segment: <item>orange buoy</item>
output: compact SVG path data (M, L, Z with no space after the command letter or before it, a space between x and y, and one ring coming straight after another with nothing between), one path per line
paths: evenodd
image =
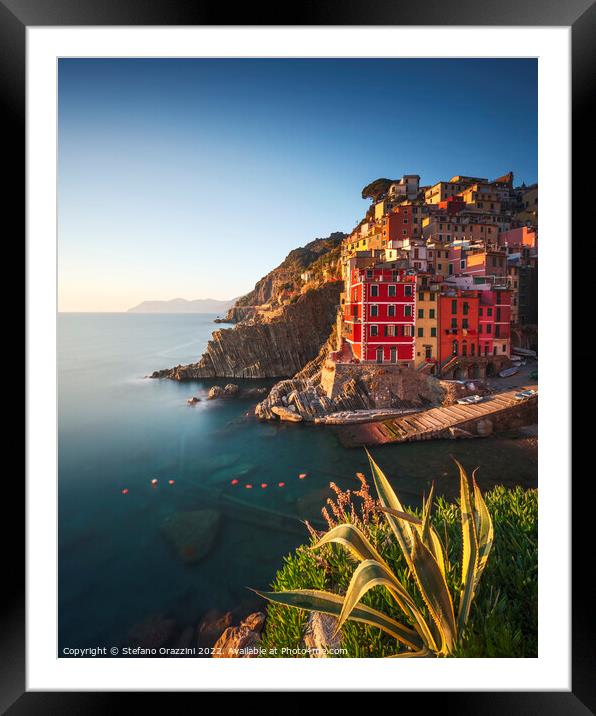
M298 477L300 478L298 479L302 479L301 480L306 478L307 477L307 473L300 473Z
M283 488L281 487L285 487L285 482L279 482L278 485L278 487Z
M252 489L253 485L251 484L245 484L245 488L248 489Z
M124 495L128 494L129 491L128 488L125 488L121 491Z
M234 485L238 485L239 481L238 479L232 479L231 481L231 485L236 486Z
M268 484L266 483L261 483L261 488L265 489L266 487L267 489Z
M159 481L155 478L151 480L151 484L152 486L156 486L158 482Z
M170 485L174 485L175 481L173 479L169 479L171 480L168 480L168 484Z

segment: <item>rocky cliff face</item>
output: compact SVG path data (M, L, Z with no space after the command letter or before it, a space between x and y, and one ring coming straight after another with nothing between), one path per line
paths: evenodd
M316 356L329 336L335 321L342 282L332 281L307 291L299 296L295 302L283 305L274 310L260 311L257 319L253 318L239 323L232 328L215 331L206 351L197 363L154 372L151 377L181 380L224 377L243 378L274 378L294 375Z
M229 309L225 318L226 322L235 323L253 317L259 312L255 308L266 305L272 308L282 305L292 296L300 293L304 286L301 276L307 270L312 276L312 283L319 286L323 281L323 271L327 272L327 277L334 275L334 270L337 277L341 276L339 266L335 266L339 259L339 252L341 241L346 235L340 232L334 232L329 237L316 239L304 246L291 251L280 265L259 280L252 291L238 299L233 307Z
M340 245L345 234L337 232L324 239L316 239L305 246L291 251L282 263L257 282L253 291L238 299L221 322L235 323L234 328L217 330L213 334L206 351L197 363L154 371L151 377L184 380L204 378L274 378L294 375L316 356L330 334L336 317L342 285L339 259Z

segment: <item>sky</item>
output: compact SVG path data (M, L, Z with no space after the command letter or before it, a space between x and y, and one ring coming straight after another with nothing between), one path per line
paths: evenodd
M513 170L516 184L537 182L537 63L531 59L254 59L60 59L59 66L58 231L59 311L124 311L144 300L183 298L229 299L247 293L258 279L280 263L291 249L335 231L351 231L370 203L361 199L361 188L378 177L399 178L404 174L420 174L422 184L431 184L458 174L493 178Z

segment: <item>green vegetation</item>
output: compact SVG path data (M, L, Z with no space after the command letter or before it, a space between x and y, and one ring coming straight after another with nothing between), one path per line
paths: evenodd
M469 488L467 477L460 467L461 499L456 505L438 497L431 516L432 493L425 501L423 511L404 511L378 467L371 461L380 501L389 512L379 513L379 502L371 498L363 475L361 491L343 492L333 485L337 501L329 500L324 514L331 528L323 537L313 532L311 543L287 557L273 584L273 591L265 595L270 601L263 644L267 649L300 646L308 614L306 608L329 612L341 618L341 644L347 657L381 656L446 655L461 657L529 657L537 655L537 491L498 487L487 493L484 500L476 488ZM449 602L458 604L458 615L451 620ZM494 528L494 545L490 549L490 523ZM437 565L442 576L439 580L433 564ZM348 549L331 544L334 540Z
M364 187L361 194L362 199L370 198L374 201L376 201L386 193L390 185L396 182L396 180L384 178L378 178Z

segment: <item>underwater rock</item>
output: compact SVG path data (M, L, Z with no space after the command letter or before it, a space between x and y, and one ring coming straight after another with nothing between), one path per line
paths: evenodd
M209 509L186 512L178 512L167 518L163 523L161 527L162 532L168 541L173 545L181 559L187 563L195 563L204 558L210 551L214 542L221 516L220 512Z

